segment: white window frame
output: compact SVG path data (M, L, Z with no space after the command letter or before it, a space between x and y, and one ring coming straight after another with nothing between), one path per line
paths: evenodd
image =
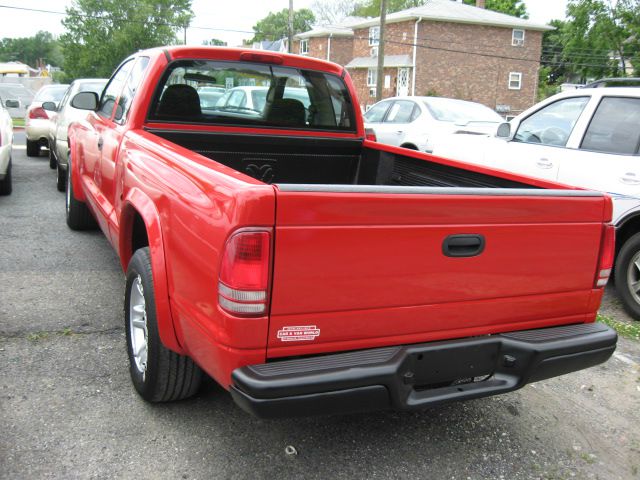
M299 52L301 55L305 55L308 54L308 39L301 39L300 41L299 48Z
M525 42L525 30L523 29L513 29L512 32L512 46L524 46ZM522 37L520 38L516 38L516 32L522 32Z
M522 73L520 72L511 72L509 73L508 82L508 89L511 90L521 90L522 86ZM512 82L517 82L517 86L512 86Z
M368 68L367 71L367 87L376 87L377 85L377 68Z
M380 30L380 26L371 26L369 29L369 46L378 46L379 44Z

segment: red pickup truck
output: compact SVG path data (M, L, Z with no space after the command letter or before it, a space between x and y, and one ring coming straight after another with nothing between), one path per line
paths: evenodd
M101 96L86 91L73 98L72 105L89 110L86 120L70 125L65 219L73 230L99 225L117 252L126 275L125 316L131 375L136 390L148 401L178 400L196 393L203 370L225 388L243 409L263 417L322 414L393 408L414 409L449 401L474 398L515 390L525 384L605 362L616 348L616 332L594 321L611 268L614 245L611 202L608 196L379 144L367 139L350 76L343 67L316 59L242 49L173 47L138 52L120 64Z

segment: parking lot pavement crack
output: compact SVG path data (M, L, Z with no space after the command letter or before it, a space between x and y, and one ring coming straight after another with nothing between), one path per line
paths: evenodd
M39 340L44 339L50 336L86 336L98 334L124 333L124 327L114 327L112 328L87 330L89 329L73 329L67 328L55 330L24 330L7 332L0 331L0 340L4 340L20 338L26 338L30 340Z

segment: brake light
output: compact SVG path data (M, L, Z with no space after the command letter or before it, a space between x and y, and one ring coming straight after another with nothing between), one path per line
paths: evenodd
M615 252L615 229L613 225L608 224L603 227L598 265L595 282L595 288L602 288L606 286L608 280L612 270Z
M37 107L29 111L29 118L32 119L47 119L49 118L45 110L41 107Z
M281 55L272 53L262 53L244 52L240 54L240 60L244 61L265 63L281 65L283 63L283 59Z
M366 128L365 131L365 139L368 140L372 141L377 142L377 138L375 132L372 128Z
M225 311L238 315L247 316L261 316L267 312L270 253L270 233L266 231L253 231L240 231L228 239L223 252L218 284L219 304Z

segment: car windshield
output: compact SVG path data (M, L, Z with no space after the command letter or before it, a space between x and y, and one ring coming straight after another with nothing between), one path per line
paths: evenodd
M33 101L42 103L47 102L52 102L57 103L61 100L68 89L69 85L58 85L54 86L49 86L41 88L38 92Z
M155 121L201 123L212 124L299 128L313 130L328 130L355 131L355 114L349 93L343 80L338 76L322 72L258 63L192 60L178 60L168 66L149 110L149 119Z
M460 100L445 98L429 98L422 101L436 120L465 124L471 122L494 122L499 123L505 121L496 112L481 104Z
M99 94L103 91L105 84L106 86L107 80L101 82L81 83L78 88L78 92L94 92Z
M23 105L27 105L31 103L31 102L34 97L34 93L22 85L4 85L0 84L0 97L4 99L11 99L20 100Z

